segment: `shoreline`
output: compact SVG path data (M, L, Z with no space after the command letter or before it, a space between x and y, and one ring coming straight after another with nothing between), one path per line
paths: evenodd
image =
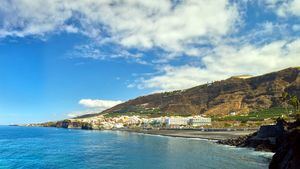
M227 128L229 129L149 129L151 130L143 129L106 129L104 130L111 131L122 131L138 133L144 134L155 135L174 137L189 138L196 138L214 141L218 141L222 140L233 139L237 138L241 136L244 136L257 132L257 129L238 129L240 130L235 129L231 129ZM72 129L81 130L86 130L88 129L74 128L53 127L49 127L52 128ZM14 125L12 126L29 127L46 127L44 126L26 126ZM91 129L97 131L101 131L101 129ZM9 125L7 126L11 126L13 125Z
M137 133L153 135L166 136L172 137L189 138L195 138L213 141L217 141L231 139L237 138L241 136L245 136L253 133L257 131L256 130L238 131L211 131L191 130L172 129L150 130L141 130L123 129L118 129L110 131L124 131Z

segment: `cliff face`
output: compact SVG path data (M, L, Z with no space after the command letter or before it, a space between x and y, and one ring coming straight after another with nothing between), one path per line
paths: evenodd
M102 112L103 113L107 113L133 111L138 107L146 110L149 109L158 109L161 114L166 112L184 115L194 115L198 114L217 115L224 115L231 112L242 113L246 113L252 110L263 108L267 108L279 106L283 104L281 100L282 93L286 92L300 97L300 68L289 68L280 71L249 78L245 78L233 77L225 80L219 81L209 84L200 85L186 90L160 93L139 97L137 98L118 105Z

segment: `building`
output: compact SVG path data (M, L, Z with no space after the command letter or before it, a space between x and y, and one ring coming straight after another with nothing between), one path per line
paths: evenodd
M228 114L233 116L237 114L237 113L233 111L234 112L231 112Z
M166 118L165 122L167 127L175 128L176 127L184 126L188 125L189 121L189 119L188 118L180 117L168 117L170 118Z
M115 123L114 126L114 128L118 129L123 128L124 128L124 125L121 123Z
M165 118L163 117L160 117L156 118L152 118L148 121L148 125L149 124L154 127L162 127L165 121Z
M141 123L142 122L140 118L137 116L131 116L129 117L128 118L127 123L130 125L137 125Z
M189 124L192 126L196 127L198 126L211 125L211 118L207 118L199 116L195 117L194 117L189 120Z

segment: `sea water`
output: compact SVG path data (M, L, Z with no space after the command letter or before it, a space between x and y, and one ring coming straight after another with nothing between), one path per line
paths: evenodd
M180 138L157 136L118 131L95 131L68 129L29 127L0 126L0 169L16 169L20 168L29 169L95 169L190 169L214 168L219 169L253 169L268 168L268 164L272 155L273 154L256 152L250 149L242 148L236 148L228 146L219 145L210 141L194 139Z

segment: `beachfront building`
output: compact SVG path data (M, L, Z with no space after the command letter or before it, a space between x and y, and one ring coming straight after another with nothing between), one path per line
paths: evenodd
M207 118L199 116L195 116L197 117L194 117L189 120L189 124L194 127L200 126L211 125L211 118Z
M189 121L189 118L181 117L168 117L170 118L166 118L165 123L167 127L173 128L177 128L183 126L187 126Z

